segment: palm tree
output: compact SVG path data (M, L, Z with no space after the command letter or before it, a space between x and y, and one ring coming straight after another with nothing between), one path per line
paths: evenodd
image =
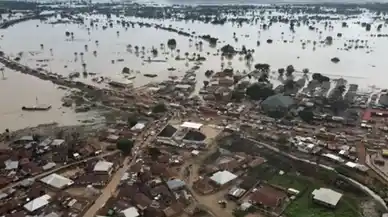
M293 66L294 65L288 65L286 69L286 74L287 76L291 76L292 74L295 70Z
M307 75L309 73L309 69L308 68L304 68L302 71L304 75Z
M189 54L190 53L186 52L185 53L186 58L188 58Z
M139 48L137 45L134 47L136 52L138 52Z
M283 68L279 68L278 71L279 75L282 76L284 75L285 69Z
M4 67L0 68L0 70L2 74L2 79L5 80L4 69Z

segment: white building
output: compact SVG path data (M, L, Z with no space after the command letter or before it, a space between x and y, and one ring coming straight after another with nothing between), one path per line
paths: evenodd
M122 212L124 216L127 217L136 217L140 216L139 212L138 211L135 207L132 207L128 208L122 211L121 214Z
M50 195L46 194L44 195L39 197L34 199L35 200L30 201L23 206L28 212L33 212L38 210L49 204L51 197Z
M62 189L66 187L70 186L75 183L72 180L60 175L54 173L54 174L49 175L39 180L42 182L56 189Z
M217 184L221 186L226 184L236 179L237 177L238 176L226 170L223 171L219 171L213 174L210 178L213 181Z
M316 189L312 192L313 198L314 201L318 203L331 208L335 208L340 200L342 196L343 195L333 190L326 188L319 188L321 189Z
M94 167L93 171L99 173L104 173L111 174L112 170L113 170L113 166L114 164L110 162L106 161L100 161L96 163Z
M186 128L198 130L204 125L200 123L190 122L184 122L181 126L182 128Z

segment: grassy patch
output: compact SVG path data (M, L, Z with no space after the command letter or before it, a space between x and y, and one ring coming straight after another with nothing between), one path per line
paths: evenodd
M360 214L357 201L350 198L345 195L343 196L335 209L331 209L317 204L312 201L311 194L314 189L315 189L313 185L310 185L307 190L294 201L289 205L285 211L286 217L361 217L362 215Z
M303 177L298 176L294 175L287 174L279 175L281 174L277 174L268 179L268 183L270 184L279 186L285 188L292 188L300 191L300 192L304 191L310 184L310 181Z

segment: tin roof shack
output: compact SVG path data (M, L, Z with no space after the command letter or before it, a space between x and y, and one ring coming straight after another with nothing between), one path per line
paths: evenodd
M44 195L43 195L30 201L23 206L23 208L31 214L35 214L36 213L41 209L46 206L51 202L51 196L47 194L46 194Z
M168 187L171 191L175 191L180 190L186 187L186 183L183 181L179 179L174 179L167 181L167 183L166 183Z
M237 200L241 198L247 191L246 190L235 186L236 187L232 187L229 191L227 196L229 196L227 197L233 200Z
M71 180L67 178L62 176L55 173L52 174L47 176L39 180L42 182L47 185L52 189L57 190L61 190L74 184L75 183Z
M95 165L93 169L93 173L94 172L98 174L106 174L111 175L111 172L112 174L114 164L110 162L106 161L98 161Z
M342 196L343 195L339 193L330 189L325 188L321 188L319 189L315 189L312 193L314 203L315 202L324 206L331 208L335 208L340 200Z
M287 197L287 194L270 186L266 185L265 185L253 190L251 195L250 196L250 200L253 204L269 209L274 210L280 207L283 202Z

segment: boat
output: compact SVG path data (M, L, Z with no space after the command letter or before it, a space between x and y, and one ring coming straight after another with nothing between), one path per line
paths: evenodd
M153 78L158 76L155 74L144 74L144 76Z
M46 111L51 109L51 105L40 105L38 106L23 106L21 109L24 111Z
M135 79L136 77L136 75L131 75L133 76L125 76L125 78L127 78L129 80Z
M121 81L117 80L112 80L109 82L107 83L113 87L120 88L126 88L131 87L133 86L133 82L129 80L125 80Z
M171 71L175 71L177 69L173 67L171 67L166 70Z

